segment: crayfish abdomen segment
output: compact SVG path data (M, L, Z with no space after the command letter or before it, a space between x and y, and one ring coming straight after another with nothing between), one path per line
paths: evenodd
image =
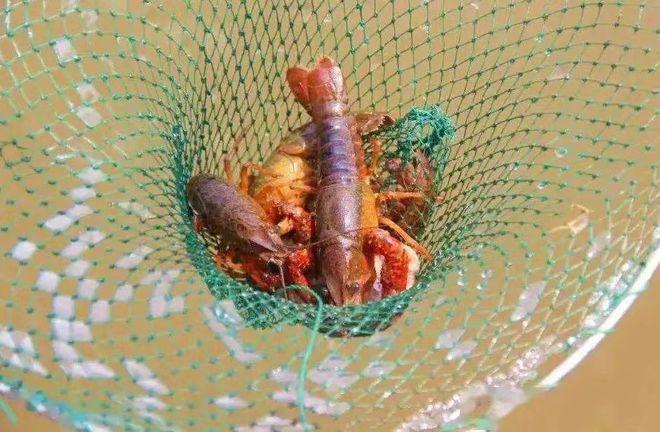
M353 181L357 181L358 173L357 165L359 161L356 156L355 147L353 141L354 137L351 131L352 122L352 118L348 117L331 117L317 123L322 138L318 153L320 185L326 185L334 183L341 183Z

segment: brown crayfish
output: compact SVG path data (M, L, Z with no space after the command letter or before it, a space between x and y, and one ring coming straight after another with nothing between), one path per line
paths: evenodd
M349 113L343 77L340 69L329 57L322 57L314 69L295 67L287 70L287 81L296 98L310 115L316 127L317 141L317 188L315 206L315 237L318 244L318 258L321 275L328 289L332 303L337 305L366 303L409 288L414 281L414 275L419 267L419 260L414 249L428 257L428 252L392 220L379 213L378 201L424 196L414 192L402 192L394 191L377 194L372 191L370 183L371 170L365 163L362 139L357 127L356 118ZM380 226L387 227L403 239L409 246L403 244Z
M237 276L244 274L261 289L273 293L275 289L288 283L310 286L308 275L313 265L311 255L308 249L296 249L284 243L275 226L269 222L265 213L261 207L238 187L223 179L205 174L200 174L190 179L186 191L188 200L193 212L193 224L197 232L204 230L218 240L217 265L232 275ZM301 302L314 302L313 296L305 291L291 291L286 294L293 300Z

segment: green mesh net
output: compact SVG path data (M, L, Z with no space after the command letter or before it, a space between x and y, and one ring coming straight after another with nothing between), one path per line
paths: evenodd
M214 148L203 142L190 146L178 127L172 137L173 144L169 151L176 192L181 217L186 223L182 225L182 236L188 246L188 252L192 262L216 298L233 300L235 308L249 326L259 328L272 326L283 321L292 324L302 324L326 334L337 336L365 336L390 326L393 320L402 313L415 295L429 286L437 276L434 271L452 262L449 248L441 243L429 245L436 254L437 260L426 264L426 268L416 278L417 285L400 295L358 306L332 307L318 307L313 304L299 304L287 300L284 295L291 287L269 295L243 284L238 284L216 266L214 259L216 248L215 239L211 237L203 238L195 233L185 190L191 175L197 172L213 172L221 177L224 163L219 163L215 155L223 154L223 148ZM429 163L434 167L432 184L424 190L431 196L437 196L448 153L448 144L454 134L454 128L450 121L438 107L413 108L408 114L392 125L366 135L366 139L376 138L380 140L385 160L399 159L406 163L417 163L415 152L418 148L429 157ZM424 238L422 227L429 232L437 231L436 220L432 215L434 211L431 198L426 204L410 209L416 222L415 226L404 225L405 229ZM396 183L393 175L388 175L386 170L379 170L373 175L380 181L377 190L387 190L388 185Z
M659 260L657 133L657 5L633 2L512 2L496 5L478 1L257 2L45 1L7 1L0 11L0 131L2 212L0 240L3 250L0 319L0 395L25 399L29 408L83 431L455 430L487 430L535 391L554 386L613 326L641 290ZM421 223L408 227L435 257L425 262L414 287L399 295L361 306L302 305L255 290L217 270L205 238L194 234L184 195L187 178L200 171L220 173L223 158L230 157L235 174L245 162L263 162L288 132L309 120L294 101L283 79L287 66L312 64L322 54L333 57L344 70L352 111L388 111L396 124L373 133L384 142L385 154L378 171L384 188L391 179L388 163L424 152L436 168L432 194L443 197L420 207Z

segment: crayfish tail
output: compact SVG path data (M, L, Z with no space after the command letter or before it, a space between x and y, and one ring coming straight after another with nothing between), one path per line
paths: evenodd
M297 102L298 102L304 107L307 112L311 114L311 110L308 89L308 81L309 71L305 68L298 66L287 69L286 77L287 82Z
M346 103L346 96L344 86L344 81L340 67L334 61L328 57L322 57L314 68L308 72L307 82L309 102L312 106L322 104L329 102L335 102Z
M343 116L347 110L347 100L342 72L338 65L329 57L324 56L320 58L314 68L308 69L297 66L287 70L287 82L296 99L312 117L316 122L330 116Z

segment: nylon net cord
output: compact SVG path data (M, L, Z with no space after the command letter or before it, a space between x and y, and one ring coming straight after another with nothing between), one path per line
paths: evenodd
M657 262L651 259L660 242L658 223L657 79L658 5L637 1L513 2L492 5L479 1L254 2L190 0L177 5L154 1L6 1L0 12L0 109L2 290L0 296L0 396L18 397L34 410L82 431L351 430L487 429L525 400L550 372L594 344L591 336L611 327ZM397 123L374 134L385 144L379 174L386 185L388 160L412 158L416 149L425 148L438 172L432 191L443 198L422 208L423 223L410 231L437 259L425 263L414 287L403 294L358 307L300 305L254 290L217 270L206 239L193 233L184 193L188 176L201 171L221 174L224 157L230 157L234 177L245 162L262 163L289 132L309 119L294 101L283 77L288 66L310 65L322 54L333 57L343 68L352 111L387 111ZM240 136L240 153L232 149Z

